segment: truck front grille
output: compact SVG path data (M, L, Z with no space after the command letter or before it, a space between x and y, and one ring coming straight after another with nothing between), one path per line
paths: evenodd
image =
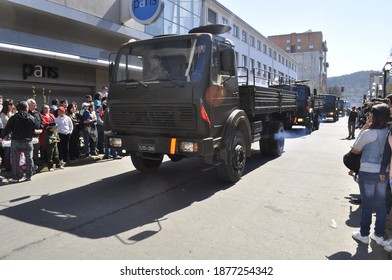
M113 125L116 129L125 130L138 128L143 129L152 129L156 131L164 131L173 129L176 130L196 130L196 119L195 108L192 106L169 106L165 105L161 106L155 105L148 106L144 105L129 105L125 106L120 104L113 104L110 108L110 112L112 119Z

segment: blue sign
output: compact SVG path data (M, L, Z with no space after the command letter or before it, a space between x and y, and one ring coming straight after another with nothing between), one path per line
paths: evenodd
M131 3L130 11L132 16L134 20L142 24L150 24L152 23L158 18L164 7L164 0L132 0Z

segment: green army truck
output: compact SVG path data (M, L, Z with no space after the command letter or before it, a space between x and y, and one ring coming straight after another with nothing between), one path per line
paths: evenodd
M205 164L216 167L220 179L229 182L237 182L244 172L246 161L251 155L251 144L258 141L261 153L275 157L280 156L284 149L284 127L291 119L296 109L296 93L288 90L256 86L251 84L251 73L257 73L254 69L246 70L246 83L239 84L233 43L219 35L230 31L230 27L225 25L209 25L196 28L184 35L164 35L145 40L129 42L121 46L114 63L110 67L111 78L108 102L108 111L105 115L106 129L110 131L105 140L108 147L125 151L129 154L135 168L142 172L150 172L159 168L165 154L173 161L179 161L185 158L202 157ZM163 68L156 77L151 77L153 60L158 57Z

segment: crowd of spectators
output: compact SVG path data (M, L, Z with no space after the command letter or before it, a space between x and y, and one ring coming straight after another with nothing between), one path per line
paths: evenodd
M96 94L94 98L90 95L85 95L85 100L79 108L76 102L69 103L68 100L61 100L55 99L51 101L51 105L43 104L40 109L35 99L29 99L22 103L27 105L28 116L33 118L35 127L31 141L33 149L32 153L33 167L33 172L41 170L45 167L50 171L54 171L54 167L63 169L67 162L86 157L95 156L102 154L104 159L121 159L121 156L115 150L106 148L104 142L104 130L103 128L104 116L107 104L107 88L103 86L103 91ZM5 129L10 118L18 113L18 107L12 99L3 99L0 95L0 127L1 143L0 148L1 166L4 171L11 171L12 165L19 164L19 168L23 169L23 164L26 156L21 153L20 163L13 163L11 154L12 146L12 129L9 128ZM22 178L13 178L17 181Z

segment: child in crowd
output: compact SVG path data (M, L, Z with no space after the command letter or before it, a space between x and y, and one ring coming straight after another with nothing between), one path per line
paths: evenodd
M64 168L60 161L59 156L58 146L57 143L60 142L59 136L57 130L57 125L55 122L51 122L47 128L45 135L45 147L47 158L48 171L54 171L53 165L56 164L58 168L62 169Z

